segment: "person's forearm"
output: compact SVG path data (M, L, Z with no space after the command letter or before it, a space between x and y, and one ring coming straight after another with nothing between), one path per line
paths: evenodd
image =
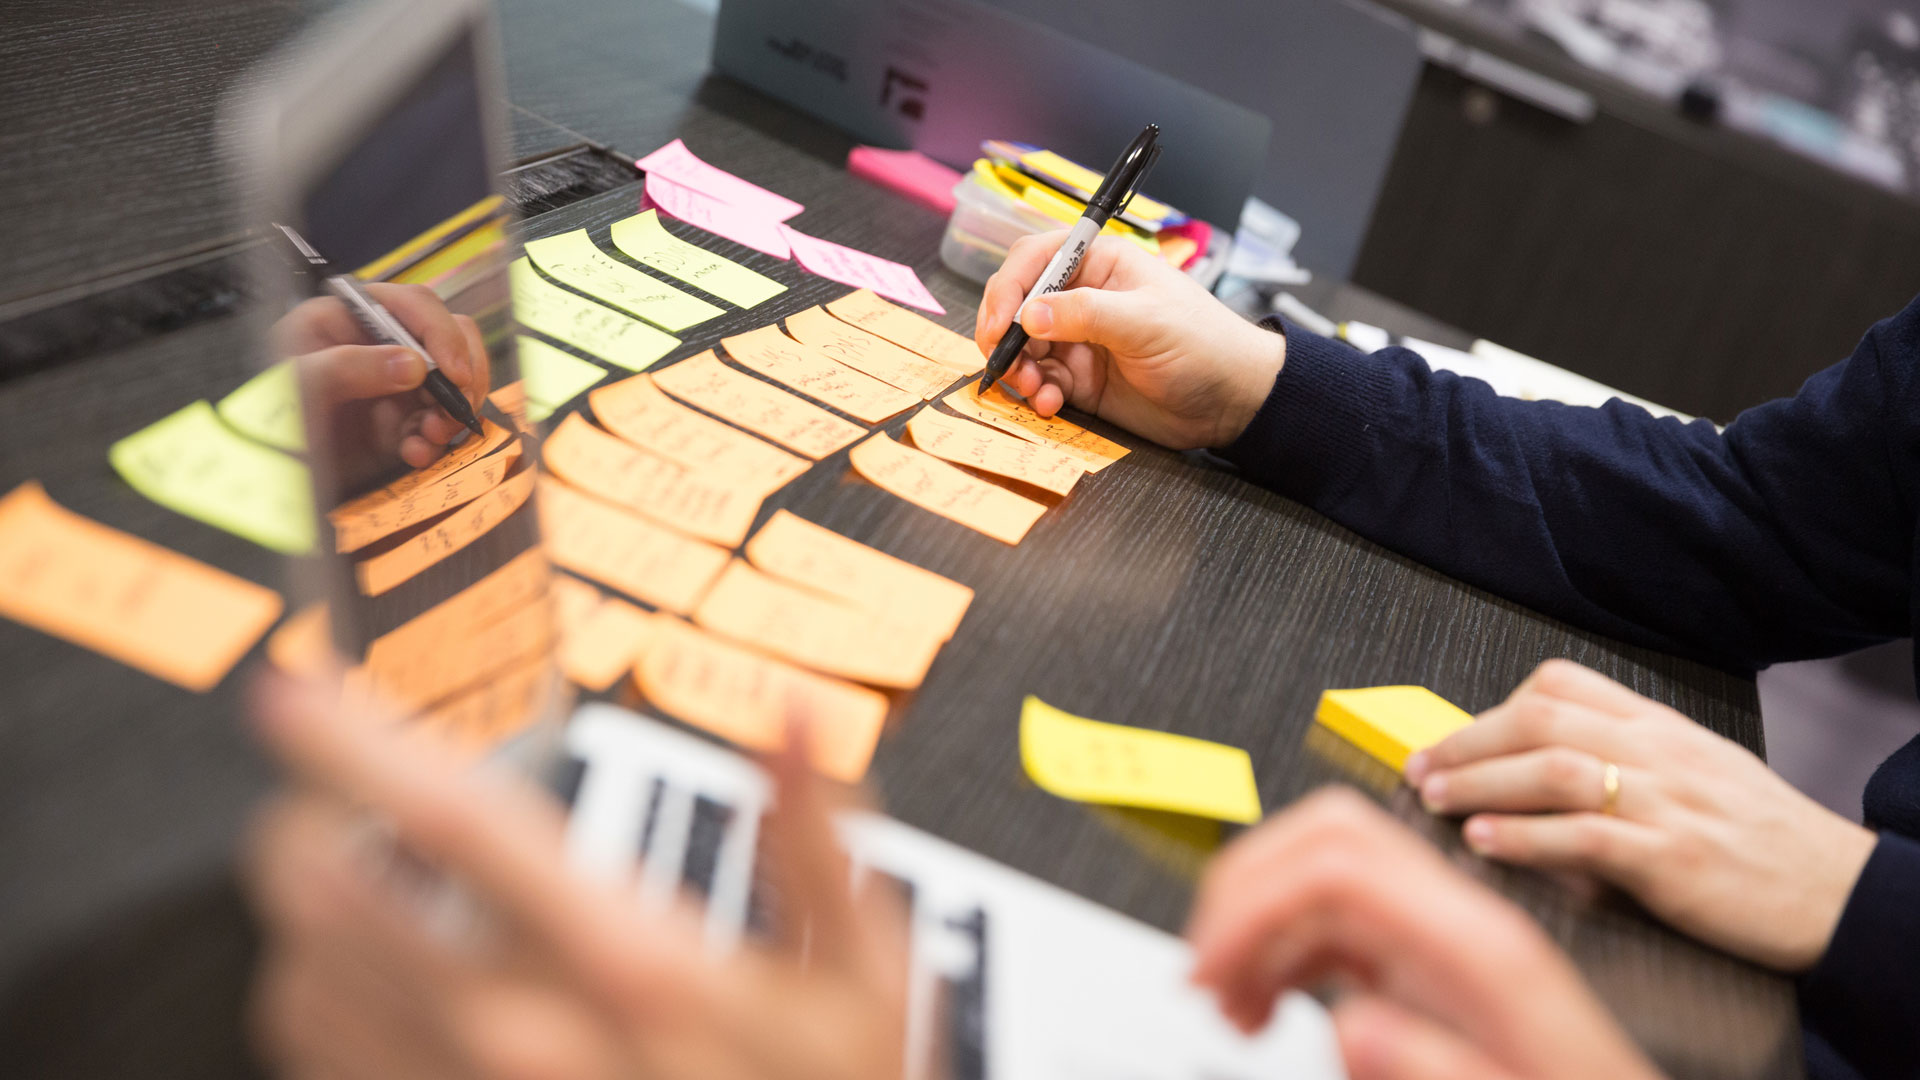
M1220 452L1255 481L1310 505L1368 538L1473 584L1596 631L1733 667L1756 667L1782 658L1838 652L1904 632L1910 524L1866 519L1891 509L1892 479L1858 474L1884 459L1868 431L1833 432L1833 415L1856 411L1861 373L1834 372L1815 400L1777 403L1744 416L1724 438L1704 421L1686 425L1616 400L1599 409L1499 398L1486 383L1434 370L1404 348L1366 355L1288 324L1286 361L1267 399L1241 436ZM1854 474L1831 462L1808 461L1803 475L1786 475L1781 464L1800 446L1850 462ZM1819 504L1840 497L1861 501L1878 486L1877 505L1860 505L1842 528Z

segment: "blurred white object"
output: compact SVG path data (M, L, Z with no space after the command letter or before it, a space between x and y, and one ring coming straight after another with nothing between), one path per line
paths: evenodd
M1294 262L1291 252L1300 235L1301 227L1294 219L1257 198L1249 197L1245 202L1226 270L1227 276L1255 284L1304 284L1311 280L1311 274Z

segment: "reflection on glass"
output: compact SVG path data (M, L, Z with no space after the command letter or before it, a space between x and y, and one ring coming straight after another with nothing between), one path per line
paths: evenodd
M273 349L298 375L322 526L329 635L356 683L427 729L479 752L556 712L563 694L553 659L549 569L541 553L533 497L536 451L518 391L508 267L510 212L492 187L472 42L461 41L344 148L270 232L292 271L295 303L273 327Z

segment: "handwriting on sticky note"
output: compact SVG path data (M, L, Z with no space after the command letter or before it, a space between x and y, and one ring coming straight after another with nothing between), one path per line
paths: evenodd
M74 513L55 503L37 483L27 482L0 500L0 614L191 690L203 691L215 686L276 620L283 606L280 597L271 590Z
M722 339L721 343L730 357L745 367L849 415L870 423L884 420L918 403L918 397L857 371L793 340L774 326L769 326Z
M892 494L1008 544L1017 544L1047 508L1042 504L976 478L921 451L897 443L880 431L850 451L850 462L861 475Z
M1064 497L1086 471L1082 461L1046 445L1013 437L971 421L943 414L929 407L921 410L908 420L907 430L917 448L942 459L1032 485Z
M510 264L515 320L522 325L615 365L636 371L643 370L678 347L680 339L602 304L567 291L541 277L524 256Z
M1030 778L1042 789L1060 797L1084 802L1124 805L1171 811L1250 825L1262 817L1250 756L1241 749L1176 734L1099 722L1066 713L1029 694L1022 706L1020 739L1023 764Z
M223 398L216 406L220 418L240 434L274 447L296 453L304 452L306 448L301 400L297 371L292 361L282 361L257 374Z
M636 682L649 701L667 714L752 750L771 751L783 746L789 717L797 713L808 717L808 746L814 767L827 776L852 784L864 776L885 721L888 700L878 691L822 676L723 641L677 620L665 619L643 653L636 669Z
M975 385L969 384L950 393L942 400L955 412L1024 439L1047 444L1080 460L1088 472L1098 472L1130 452L1127 448L1059 417L1042 417L1026 405L1011 398L997 385L980 395Z
M380 488L349 500L327 514L337 533L344 529L347 533L336 536L336 550L353 551L376 539L467 501L463 499L447 501L442 489L452 478L507 444L513 434L489 419L483 421L482 436L466 440L425 467L411 471ZM486 487L498 482L497 475Z
M640 374L594 391L589 399L595 417L611 432L644 449L665 457L688 469L731 478L746 489L762 496L774 492L805 471L812 463L672 400L656 386L651 375Z
M370 685L391 703L409 712L451 696L489 676L497 667L545 646L551 638L552 620L543 603L553 575L542 551L530 548L452 596L374 640L368 647L362 670Z
M934 361L961 376L976 374L984 367L984 358L973 341L924 317L896 306L864 287L826 304L828 312L839 319Z
M555 564L665 610L684 613L692 612L710 584L726 566L731 555L724 549L682 535L552 480L541 484L540 509L544 548Z
M940 364L873 334L835 318L820 307L814 307L787 317L784 321L786 332L796 340L837 361L925 400L935 398L954 381L954 373Z
M680 331L718 316L724 310L606 255L583 228L526 243L527 256L551 277L619 309L671 331Z
M695 156L681 140L677 139L636 162L637 167L652 177L656 174L760 218L780 222L799 214L804 206L706 162Z
M659 617L621 599L609 599L593 610L579 626L564 635L560 649L561 668L570 680L587 690L603 693L631 669L652 637Z
M790 259L791 250L775 219L736 207L655 173L647 176L645 182L646 198L665 214L706 231L780 259Z
M726 478L693 471L596 428L576 413L568 416L546 440L543 453L548 469L571 485L695 537L730 546L743 542L760 505L761 495L728 482Z
M927 289L911 267L799 232L782 224L783 235L792 249L795 259L809 272L859 288L870 288L877 294L938 314L944 314L945 310Z
M943 639L952 637L972 600L974 591L969 587L855 541L782 509L776 512L745 546L744 553L754 566L772 576L835 597L870 612L918 622Z
M114 468L134 489L163 506L285 554L302 555L313 548L315 529L310 477L305 466L296 459L239 436L221 422L210 403L200 400L113 444L108 455Z
M813 459L823 458L864 436L865 429L776 387L725 366L710 349L653 374L654 384L671 395Z
M610 235L616 247L636 261L743 308L752 308L786 291L786 286L737 263L674 236L666 230L653 209L617 222L611 226Z
M476 626L458 626L427 642L412 634L403 648L390 641L391 635L372 643L363 670L369 686L386 702L408 715L469 689L515 663L546 651L554 641L556 631L546 604L531 601L496 620Z
M521 372L527 419L536 423L546 419L609 374L605 369L532 337L521 335L517 339L517 355Z
M709 631L827 674L884 687L909 689L920 684L945 638L921 623L855 607L835 598L773 578L742 561L732 562L694 612L694 622Z
M557 672L547 654L539 653L493 676L487 682L422 714L406 729L431 737L467 756L477 758L540 718L560 690Z
M394 533L476 499L499 485L520 459L521 445L515 441L507 443L499 452L483 458L427 484L409 484L406 493L388 497L391 485L355 500L327 514L334 531L337 552L354 552Z
M370 596L381 595L483 537L523 506L532 488L534 469L524 469L481 496L395 546L359 562L355 570L362 592Z
M1439 742L1474 721L1473 716L1425 687L1406 685L1324 691L1316 712L1316 720L1396 771L1402 771L1408 757Z

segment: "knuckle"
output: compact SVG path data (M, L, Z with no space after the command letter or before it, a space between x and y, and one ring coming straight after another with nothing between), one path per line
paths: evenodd
M1548 793L1563 798L1579 795L1589 773L1587 757L1577 752L1563 747L1555 747L1545 752L1541 761L1541 778Z
M1557 716L1557 708L1548 700L1535 696L1530 696L1514 704L1513 721L1515 733L1523 739L1534 742L1547 742L1552 740Z
M1607 863L1615 853L1614 834L1598 819L1590 817L1575 819L1570 835L1571 852L1578 858L1589 863Z

